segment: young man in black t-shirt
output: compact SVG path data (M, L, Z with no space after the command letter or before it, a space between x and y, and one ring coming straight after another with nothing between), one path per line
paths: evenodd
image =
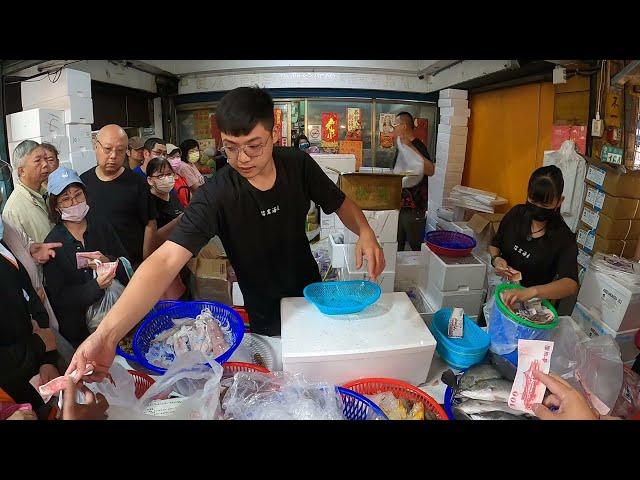
M420 155L424 162L424 175L418 184L410 188L402 188L402 204L399 217L398 234L398 250L404 250L405 242L409 243L411 250L419 252L425 235L426 217L428 194L428 177L434 175L435 169L434 162L431 158L425 145L414 133L415 129L413 116L407 112L401 112L396 116L393 135ZM394 167L397 160L398 151L396 150L394 161Z
M238 278L250 317L252 332L277 336L280 332L280 299L301 296L304 286L321 279L307 240L304 225L311 200L320 205L326 214L336 212L343 223L360 237L355 251L357 267L366 257L370 276L375 279L385 268L383 252L361 210L339 190L309 155L299 149L274 147L273 99L262 89L242 87L229 92L219 104L216 115L229 165L223 169L197 191L170 239L145 261L136 273L118 302L104 319L98 329L77 350L71 365L85 371L86 361L92 362L95 373L91 379L102 379L113 360L116 343L148 312L183 266L216 234L220 237Z

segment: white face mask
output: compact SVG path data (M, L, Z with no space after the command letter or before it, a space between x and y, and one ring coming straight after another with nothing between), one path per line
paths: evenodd
M68 207L61 207L60 209L61 217L63 221L68 221L78 223L82 221L85 217L89 210L89 206L86 202L82 202L75 205Z
M175 178L172 174L171 176L165 177L161 179L154 179L154 187L157 191L165 194L170 192L174 188L175 182Z

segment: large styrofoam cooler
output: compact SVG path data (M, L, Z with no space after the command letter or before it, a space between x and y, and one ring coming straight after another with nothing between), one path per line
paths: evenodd
M428 285L426 291L420 289L431 305L438 310L445 308L463 308L465 313L470 316L478 316L484 303L486 293L485 289L479 290L461 289L456 291L444 292L440 291L432 282L433 276L430 271L428 279Z
M440 123L437 130L438 134L446 134L464 136L466 137L468 133L468 128L465 126L458 126Z
M468 124L468 116L456 115L454 116L444 116L440 117L440 121L442 124L454 126L462 126L466 127Z
M69 157L72 169L76 170L77 173L81 175L81 174L97 165L97 160L96 156L95 151L91 150L86 150L84 151L70 152Z
M398 242L389 242L387 243L383 243L379 246L381 246L384 254L386 267L387 269L395 271L396 262L397 260L398 246ZM356 244L347 243L344 247L345 257L348 258L355 258L356 250Z
M465 107L464 108L456 107L440 107L440 113L441 117L450 116L448 117L455 116L463 116L470 117L470 109Z
M397 242L397 238L399 215L399 210L390 210L376 211L364 210L363 212L370 226L373 230L376 237L380 243L390 243ZM345 243L357 243L359 237L347 228L345 228Z
M48 143L54 146L58 152L58 159L61 161L68 161L70 156L69 145L69 139L65 136L44 136L42 137L37 137L29 139L41 144L42 143ZM8 143L10 160L13 161L13 153L15 149L22 141L17 141Z
M386 265L386 267L376 280L372 280L369 275L367 267L368 265L366 260L364 260L361 268L357 270L355 263L355 255L348 255L345 248L345 256L344 265L338 272L338 279L347 281L350 280L368 280L378 284L380 287L383 293L390 293L394 291L395 281L395 264Z
M7 125L10 125L10 131L8 137L8 142L20 142L27 139L31 139L39 137L66 136L64 116L64 111L54 109L36 108L11 114L6 116Z
M64 124L91 124L94 122L92 98L72 96L64 96L40 102L36 105L41 108L64 110Z
M286 298L281 301L281 326L283 370L294 373L301 373L310 380L325 381L339 385L351 380L368 377L383 377L394 378L418 385L426 380L436 346L436 342L405 292L383 294L377 303L357 314L333 316L324 315L312 304L303 298Z
M404 288L408 288L410 286L418 286L423 270L426 270L426 260L421 251L398 251L396 258L396 270L395 291L405 291Z
M609 275L589 269L585 274L577 299L587 309L595 311L601 318L603 322L614 331L625 331L640 328L640 286L622 284Z
M467 100L468 96L468 90L454 89L448 88L440 91L439 96L440 99L458 99Z
M468 100L464 99L444 98L440 98L438 101L438 108L448 107L459 108L465 109L463 108L468 108Z
M341 172L354 172L356 169L356 159L354 154L321 154L312 153L311 156L322 168L325 173L335 183L337 183L340 175L334 171L327 168L330 167Z
M332 229L343 230L345 227L339 217L336 213L328 214L328 215L321 211L320 218L320 224L321 228L326 229Z
M425 263L429 271L429 277L431 282L442 292L454 292L461 289L476 290L482 290L484 286L486 275L486 265L479 259L473 255L465 257L446 257L435 254L426 244L422 244L421 250L425 257Z
M330 244L330 249L329 251L331 260L331 264L333 268L340 268L344 267L345 263L345 243L338 241L342 238L343 240L343 235L337 234L329 234Z
M92 150L93 148L91 132L91 125L79 124L66 124L66 131L69 141L69 151L73 152L85 150Z
M59 74L51 74L50 77L45 77L38 81L34 82L21 82L21 99L23 109L31 108L43 102L61 97L70 96L91 98L91 77L89 73L73 69L65 68L60 72L59 77L55 82L51 81Z
M453 158L457 158L464 157L466 153L466 144L456 143L445 143L438 141L436 145L436 164L441 163L442 156L448 159Z

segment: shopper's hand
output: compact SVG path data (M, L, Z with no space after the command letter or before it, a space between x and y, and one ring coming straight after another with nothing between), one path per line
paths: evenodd
M101 289L105 289L111 286L111 284L116 275L116 270L111 271L113 272L102 274L104 275L99 275L96 279L98 285Z
M507 307L512 307L515 302L525 302L537 296L536 288L530 287L532 288L518 289L512 289L508 290L503 293L503 300Z
M51 328L42 328L32 319L33 332L41 338L45 345L46 352L56 350L56 343L55 336Z
M363 263L363 259L366 259L368 263L368 274L371 279L376 280L385 268L386 264L383 251L378 242L372 229L370 228L364 232L361 232L359 239L356 245L356 269L360 269Z
M37 416L35 412L32 410L18 410L9 416L6 420L37 420Z
M533 410L536 416L543 420L596 420L597 416L593 412L584 396L563 379L556 375L549 375L535 369L533 372L534 377L546 385L551 394L546 397L542 405L538 404L533 406ZM548 407L555 406L559 410L552 412Z
M79 377L86 381L97 382L102 381L106 376L114 360L117 341L112 339L104 333L104 329L99 326L97 330L86 339L78 348L75 352L65 374L69 375L77 368ZM94 371L92 375L85 377L83 376L90 371Z
M60 376L59 372L55 366L51 364L45 364L40 367L39 372L41 384L43 385L56 378Z
M53 243L35 243L31 244L29 248L30 254L34 261L39 264L43 264L48 262L50 258L55 258L56 254L55 249L62 247L62 243L58 242Z
M508 277L509 275L509 268L510 268L506 260L501 257L496 257L493 263L496 274L504 278Z
M103 420L107 419L106 411L108 410L109 404L104 396L99 393L95 395L87 387L83 385L81 381L76 385L70 377L67 377L67 384L63 394L64 402L62 416L62 420ZM86 404L80 404L76 403L76 390L79 390L84 394Z

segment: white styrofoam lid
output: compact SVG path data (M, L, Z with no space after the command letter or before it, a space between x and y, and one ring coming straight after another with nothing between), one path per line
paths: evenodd
M402 292L383 293L377 303L357 314L345 315L326 315L320 312L317 307L303 298L286 298L281 301L281 328L283 357L329 357L337 355L353 355L407 349L417 349L436 345L436 341L422 320L406 293Z

